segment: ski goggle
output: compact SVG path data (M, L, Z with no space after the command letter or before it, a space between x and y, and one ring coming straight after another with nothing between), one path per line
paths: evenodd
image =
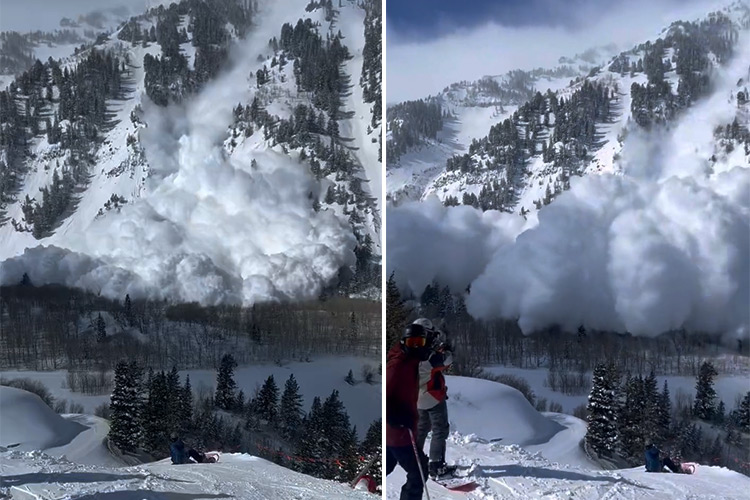
M417 348L426 346L427 341L426 337L415 336L417 337L409 337L404 339L404 345L409 348Z

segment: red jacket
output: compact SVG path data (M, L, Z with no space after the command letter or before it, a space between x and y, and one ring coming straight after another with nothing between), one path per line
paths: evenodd
M407 429L391 426L393 422L407 422L411 424L412 431L416 438L416 430L418 419L417 402L419 394L419 380L418 375L419 359L407 356L399 342L388 351L386 370L386 446L400 447L405 446L411 446L411 440Z

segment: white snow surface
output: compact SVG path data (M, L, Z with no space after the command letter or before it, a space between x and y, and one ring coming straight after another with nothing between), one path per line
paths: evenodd
M219 463L173 466L169 459L148 464L126 467L122 460L107 449L103 440L108 430L107 421L83 415L57 415L35 395L19 389L0 386L0 497L27 500L87 499L122 500L182 500L204 498L229 498L253 500L270 499L320 499L373 498L368 492L353 490L345 484L322 480L301 474L256 457L245 454L223 454ZM7 445L20 444L8 450Z
M57 414L36 395L20 389L10 387L0 386L0 406L2 413L2 419L0 423L0 446L19 443L18 449L27 451L57 447L68 443L84 430L83 426L63 418Z
M700 465L695 475L663 473L645 473L645 467L603 471L587 458L579 443L585 434L585 422L572 416L552 413L539 414L529 404L523 405L518 401L524 397L514 389L492 382L461 377L447 377L449 414L452 431L447 448L447 462L459 465L458 473L468 475L480 485L471 493L452 492L433 482L428 482L430 497L434 500L465 498L490 500L535 499L556 500L641 500L721 500L744 499L750 483L750 478L724 468ZM406 476L398 466L387 478L386 498L396 500ZM531 422L545 422L536 434L530 432ZM520 443L535 440L534 446ZM493 384L501 387L491 388Z
M232 52L230 67L193 98L182 104L159 109L145 97L142 62L145 53L159 53L158 45L129 47L112 36L107 46L129 53L133 65L128 86L134 90L126 100L109 102L118 123L104 138L90 184L82 194L74 215L67 218L51 237L37 241L28 233L17 233L8 222L0 230L0 283L16 283L25 271L35 284L57 283L88 289L110 297L151 297L210 304L313 299L334 279L341 267L354 264L355 239L346 217L333 210L313 211L310 197L323 197L310 171L293 156L267 144L260 129L233 148L226 147L233 108L240 102L249 103L255 93L274 92L261 98L272 101L269 111L283 115L307 97L297 94L293 77L256 90L253 74L269 61L268 39L278 35L283 23L307 17L322 22L322 9L305 13L306 0L287 2L262 2L257 24ZM354 152L369 179L374 198L379 193L377 151L364 130L369 120L369 107L361 103L360 73L363 11L355 4L345 1L337 26L348 34L344 42L356 57L346 64L354 85L345 109L354 111L354 117L342 122L342 130L351 135L360 149ZM50 183L56 162L54 150L44 139L35 139L32 149L37 153L18 199L38 196L38 189ZM113 193L126 199L124 207L98 214ZM147 126L133 124L129 118L136 105L142 105ZM23 220L19 201L8 206L8 219ZM138 137L142 153L125 144L127 137Z

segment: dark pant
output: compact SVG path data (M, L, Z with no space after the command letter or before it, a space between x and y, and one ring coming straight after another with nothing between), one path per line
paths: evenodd
M679 465L672 461L670 457L665 457L663 460L663 464L667 466L672 472L676 473L681 471L681 469Z
M419 410L419 420L418 425L417 446L422 451L428 434L432 430L432 435L429 453L429 461L444 463L446 450L446 440L449 434L449 424L446 401L442 401L433 408L426 410Z
M205 460L205 454L199 452L191 448L191 449L188 450L188 454L190 458L191 458L196 461L195 462L199 463L203 463Z
M423 479L420 473L419 467L415 457L414 451L411 446L401 447L396 447L386 446L386 475L388 475L395 469L396 465L400 465L407 473L407 480L401 490L400 500L421 500L423 492ZM427 474L427 457L421 452L422 471Z

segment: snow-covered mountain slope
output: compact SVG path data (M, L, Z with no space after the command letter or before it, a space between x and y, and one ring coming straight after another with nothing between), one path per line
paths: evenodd
M553 325L574 333L581 325L589 329L655 336L673 330L708 333L732 342L746 341L750 328L749 256L750 104L747 99L750 55L750 7L737 1L727 9L694 23L675 22L657 39L623 53L595 72L556 92L536 93L507 119L492 126L486 136L473 140L467 153L451 157L419 195L424 201L389 205L387 275L394 273L401 289L419 296L433 280L464 297L467 311L475 318L513 320L528 334ZM414 113L422 130L432 131L438 115L425 104L426 112Z
M360 77L374 65L366 55L365 25L374 23L371 2L345 2L334 8L331 2L253 2L222 0L211 12L203 2L185 2L151 10L132 18L109 36L66 62L33 67L14 92L6 93L9 134L24 138L5 143L0 166L1 222L0 282L15 283L25 271L35 284L62 283L122 298L126 294L210 303L314 298L340 279L342 267L355 270L354 285L338 284L360 290L375 280L371 255L378 253L380 220L378 142L379 116L373 114ZM87 88L83 81L108 73L98 84ZM29 114L39 121L28 130L23 126ZM22 102L29 106L25 113L10 117ZM302 41L315 49L303 54L298 48ZM75 88L72 108L68 95ZM320 88L321 80L333 88Z
M711 500L744 498L750 478L723 468L700 465L695 475L645 473L645 467L601 471L586 455L579 444L585 433L585 423L573 416L551 413L538 414L517 390L493 382L461 377L446 377L449 390L448 409L452 432L447 445L447 462L458 464L460 474L467 474L480 484L479 488L470 493L454 493L429 480L428 487L431 499L480 498L497 500L524 499L573 499L578 500L611 499L684 499L689 498ZM387 499L397 499L405 479L404 470L397 468L387 479ZM535 431L527 432L531 422L547 422Z
M651 96L644 99L638 92L638 104L632 105L633 84L645 85L654 81L651 60L657 57L662 60L664 81L670 85L665 121L709 94L720 93L722 99L735 100L736 118L747 132L747 98L736 99L738 91L747 94L748 74L740 75L729 89L692 83L697 72L712 80L720 76L730 59L721 40L730 40L737 58L746 40L750 13L746 2L739 1L692 24L677 22L643 44L617 55L603 50L572 59L562 58L559 68L529 72L516 71L504 76L454 84L437 95L424 99L424 103L440 108L436 116L403 102L388 109L388 140L387 197L397 203L407 200L422 200L433 194L447 204L470 204L484 209L496 209L523 214L536 211L569 186L569 176L622 172L625 155L636 146L623 145L625 137L646 125L639 102L644 101L649 113L659 114L655 87L650 87ZM749 162L746 135L726 138L717 133L713 141L716 150L700 156L718 170ZM579 109L592 98L593 92L581 92L587 84L606 89L611 93L605 110L586 118ZM701 45L706 57L693 64L687 55L695 45ZM504 121L509 120L517 131L500 134ZM734 152L730 158L719 153L729 141ZM723 127L733 122L734 116L726 123L715 122L713 127ZM511 148L512 155L500 154L499 148ZM572 105L563 110L562 102Z
M369 493L351 490L348 485L314 478L284 468L262 459L244 454L223 454L220 463L173 466L169 460L135 466L124 466L122 460L110 453L102 441L108 427L105 421L91 417L69 415L64 417L54 414L36 395L17 389L0 386L0 433L3 445L21 444L12 448L0 447L0 493L5 498L29 500L116 498L125 500L193 498L282 499L305 499L372 498ZM76 433L69 433L71 426L76 426Z

